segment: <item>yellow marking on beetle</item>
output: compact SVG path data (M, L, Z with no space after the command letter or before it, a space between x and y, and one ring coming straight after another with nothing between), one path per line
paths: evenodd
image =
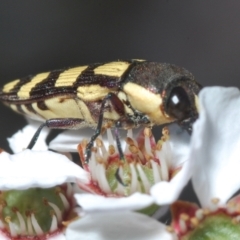
M78 105L75 100L70 98L65 98L64 101L62 95L61 98L57 97L48 99L44 101L45 104L47 108L46 110L43 110L38 107L37 103L33 103L32 106L35 111L41 116L45 119L58 118L78 118L82 119L83 118Z
M118 61L120 62L115 61L117 62L112 62L101 65L98 67L94 69L94 74L99 74L109 76L121 77L122 75L127 69L131 63L124 62Z
M3 88L3 92L8 93L15 87L17 83L19 83L20 80L18 79L13 81L12 81L9 83L5 84Z
M125 93L121 91L119 91L117 95L120 100L123 101L127 101L127 97Z
M74 82L75 82L77 78L88 66L79 66L81 67L77 67L69 69L60 74L55 84L55 87L70 86L72 86Z
M50 72L47 72L38 74L34 77L33 77L31 81L23 85L20 89L17 94L18 97L24 99L28 99L30 96L31 89L35 87L36 85L37 84L41 82L48 77L48 76Z
M44 118L39 115L37 115L37 114L32 112L28 110L24 104L22 105L21 106L22 111L23 110L27 117L28 117L35 120L40 121L44 121Z
M28 118L33 119L39 121L45 121L44 118L43 118L40 116L29 111L23 103L21 106L21 108L24 113L23 113L19 111L18 110L17 105L13 104L11 104L9 105L12 110L22 115L24 115Z
M120 117L120 115L115 111L107 111L105 112L104 113L104 119L114 120L115 121L119 119Z
M151 92L143 87L134 83L128 82L123 87L124 92L125 92L132 107L137 110L147 115L152 123L161 125L162 124L173 121L173 119L169 118L168 118L164 115L163 114L160 108L162 103L162 99L160 95L161 94L155 94Z
M88 125L92 126L96 126L96 122L94 120L89 110L89 109L83 101L79 100L77 100L77 103L78 105L84 120Z
M133 115L134 114L131 108L130 108L123 102L127 100L127 97L125 93L121 91L120 91L117 96L118 96L118 97L124 104L124 110L126 114Z
M15 104L11 104L9 105L12 110L18 113L20 113L18 110L16 105Z
M78 87L77 90L77 97L81 99L81 100L88 101L92 101L101 100L110 92L112 92L112 88L111 90L106 87L102 87L97 84L90 84L92 85L82 86Z
M201 108L201 106L199 102L199 97L198 96L194 94L195 107L196 107L198 113L200 113L201 109L200 106Z

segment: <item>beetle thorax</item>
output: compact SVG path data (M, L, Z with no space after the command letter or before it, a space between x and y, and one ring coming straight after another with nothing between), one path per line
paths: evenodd
M135 83L129 82L128 82L123 86L123 90L126 96L129 103L133 109L145 115L149 118L150 123L153 124L160 125L167 122L172 122L173 120L166 115L163 110L162 103L162 98L160 94L158 93L154 93L143 87Z

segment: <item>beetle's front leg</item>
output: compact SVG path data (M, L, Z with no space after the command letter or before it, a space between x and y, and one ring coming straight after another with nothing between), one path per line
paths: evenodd
M96 139L100 134L102 129L103 121L104 110L105 110L107 106L106 104L110 102L114 110L121 116L123 116L125 112L124 109L124 105L117 95L113 93L108 93L108 94L102 101L101 107L100 109L98 122L97 127L94 134L87 145L85 153L85 162L88 163L91 156L91 149L93 146L93 144Z

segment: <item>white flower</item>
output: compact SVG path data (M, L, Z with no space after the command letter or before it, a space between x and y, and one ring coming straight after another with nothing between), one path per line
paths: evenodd
M153 203L153 198L149 195L145 194L135 193L131 197L121 198L108 198L100 196L95 196L87 194L77 195L76 200L83 195L82 201L92 199L93 203L82 204L91 208L84 208L88 213L79 220L73 223L68 226L66 235L62 234L56 236L57 239L77 239L83 235L88 231L89 239L110 239L114 236L117 239L122 239L123 236L126 239L146 239L146 235L150 239L175 239L175 235L166 230L165 226L157 221L144 215L138 213L121 211L128 209L134 210L142 208ZM0 189L4 190L13 189L23 190L35 187L47 188L67 182L79 182L87 184L89 181L89 174L81 168L70 161L63 155L47 151L32 151L27 149L19 153L11 155L5 152L0 153ZM92 229L100 219L103 219L96 229ZM94 209L102 211L108 211L103 214L94 212ZM182 162L178 162L177 167L181 166ZM97 200L98 204L96 208L94 205ZM167 163L172 166L172 162ZM117 223L120 218L121 223ZM1 239L6 239L3 235ZM15 134L15 140L18 139Z
M193 135L191 141L190 159L194 159L194 167L195 171L192 179L193 185L200 202L203 207L211 205L211 199L216 198L220 200L219 204L225 204L228 199L240 188L240 175L239 173L240 165L240 91L236 88L211 87L203 89L200 93L200 117L194 125Z
M9 239L6 237L9 233L12 238L22 236L44 236L46 233L50 239L65 239L65 235L61 232L63 228L62 221L67 221L71 220L73 211L76 207L73 195L77 192L71 183L78 183L80 182L89 183L89 174L72 162L64 155L48 151L32 151L27 149L19 153L11 155L5 152L0 152L0 239Z
M67 239L77 239L82 234L87 231L91 232L94 237L88 239L104 239L101 234L107 234L106 237L116 235L116 239L132 239L136 234L136 239L146 239L146 235L150 239L175 239L174 235L165 229L165 226L151 218L138 213L131 212L128 210L137 210L145 208L155 203L162 205L169 204L176 200L182 189L188 181L190 177L190 170L191 164L185 160L189 150L189 138L188 134L175 125L169 126L170 132L170 139L165 135L157 144L149 131L145 134L143 131L138 137L133 136L129 131L127 143L122 140L121 145L126 158L138 153L137 157L141 159L146 166L150 166L150 170L144 170L140 176L142 183L142 188L136 185L136 190L130 192L127 196L121 197L127 188L119 182L115 181L118 185L117 190L115 193L101 191L103 195L97 195L86 193L75 194L75 198L77 202L81 207L78 213L82 218L67 228ZM38 152L34 151L36 162L30 161L30 157L25 157L34 153L33 151L27 150L14 155L3 154L11 160L6 162L6 169L12 169L11 162L19 163L19 171L9 176L2 171L3 180L9 184L9 188L26 189L30 188L34 186L45 187L55 186L55 184L60 184L58 179L64 179L63 181L71 181L78 182L79 186L90 189L89 177L83 169L67 160L65 167L65 162L61 160L64 156L55 153L47 152L48 156L44 156L45 152L41 152L41 143L39 143L40 148ZM50 143L50 147L55 150L62 152L72 151L77 149L79 143L83 138L88 139L92 135L89 130L84 129L79 131L67 131L55 139ZM111 157L118 154L118 149L110 130L107 130L108 134L107 138L102 140L105 146L112 145L114 150ZM97 159L100 151L104 155L104 150L102 144L97 145L98 150L91 157ZM22 133L20 132L13 138L14 146L17 146L22 137ZM100 221L101 218L107 221L101 221L101 225L95 232L92 227L96 222ZM99 174L94 176L99 186L103 184L98 181L107 177ZM37 128L27 127L24 129L30 129L28 134L32 136ZM124 184L126 179L124 174L120 172L119 176ZM17 183L13 180L13 175L22 180ZM43 142L45 139L45 135L37 141ZM27 165L28 169L35 169L33 172L25 170ZM150 181L156 184L151 189ZM125 235L119 235L121 231L125 231ZM65 173L67 167L72 170ZM139 165L138 170L143 167L136 163L136 166ZM161 215L165 209L161 208ZM42 148L47 147L42 144ZM156 164L159 160L161 164ZM115 228L116 223L119 228ZM80 230L76 231L76 226ZM139 178L135 178L137 182ZM117 224L119 220L121 224Z
M233 198L231 197L240 189L240 176L239 172L240 166L240 92L237 88L213 87L207 87L202 90L199 95L200 111L200 115L193 127L193 134L191 139L190 152L189 158L193 164L193 172L192 183L201 205L202 209L195 204L184 202L177 202L172 205L173 221L172 225L180 239L205 239L210 237L212 239L240 239L240 225L239 227L240 213L239 205L240 199L240 194Z
M170 152L165 151L166 153L171 155L172 163L176 166L181 166L181 170L169 181L163 181L156 184L152 187L150 192L154 199L157 204L162 205L166 204L170 204L176 200L184 187L192 176L192 171L193 163L192 158L188 158L189 154L189 135L184 131L176 125L172 125L170 128L170 137L169 141L171 148Z
M27 147L31 140L33 136L41 124L42 123L28 118L27 119L27 120L29 124L22 129L15 133L12 137L7 139L9 143L9 145L13 152L16 153L20 152L27 148ZM46 127L44 128L43 128L40 135L39 136L38 140L34 146L32 150L44 151L48 150L48 147L45 141L50 131L50 129Z
M159 222L154 219L142 214L131 212L124 212L107 212L104 214L88 214L83 218L70 224L66 230L66 234L67 240L77 240L81 239L96 240L113 240L111 239L124 240L128 239L135 240L175 240L178 238L174 234L167 230L165 225Z
M78 182L89 183L89 174L81 168L76 165L63 155L49 151L32 151L28 149L16 154L9 154L3 151L0 155L0 190L23 189L27 189L31 187L49 188L67 182Z
M150 168L153 173L144 176L144 171L138 178L140 178L145 190L141 190L138 186L137 177L135 182L134 177L133 167L139 164L132 165L130 160L131 178L130 181L122 169L120 176L123 182L126 178L128 182L126 187L115 179L116 189L113 191L108 185L109 183L105 171L109 170L106 158L115 159L114 154L118 154L118 150L113 136L110 130L107 130L107 134L102 137L96 145L90 161L86 168L89 169L92 177L92 184L88 185L81 184L81 188L95 194L82 193L75 196L78 203L82 208L84 212L92 212L118 210L133 210L142 209L154 203L161 205L169 204L176 200L182 189L191 177L191 165L187 160L189 148L189 137L187 133L174 124L169 127L170 133L170 139L166 135L160 142L156 143L152 135L148 133L142 132L137 136L128 131L126 141L121 139L121 145L126 159L137 153L140 159L146 159L146 152L150 156L148 161L151 162ZM59 136L50 143L50 147L55 150L66 151L73 150L78 147L77 142L84 137L89 139L89 130L84 130L77 131L67 131ZM160 159L161 162L159 167L152 159ZM84 144L83 148L80 144L80 156L84 151ZM114 145L114 151L110 154L108 149L112 149ZM127 133L124 131L119 131L122 136ZM151 184L149 178L153 178L154 183ZM121 165L126 163L120 163L119 168L121 171ZM117 168L112 167L115 173ZM144 146L144 150L141 149L142 144ZM83 161L84 157L82 154L81 158ZM138 170L143 167L138 166ZM124 195L126 197L119 197ZM150 187L155 183L152 188Z

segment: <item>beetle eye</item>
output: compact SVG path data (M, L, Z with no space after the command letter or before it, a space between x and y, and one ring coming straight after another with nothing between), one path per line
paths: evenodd
M167 114L174 118L179 120L183 120L189 118L190 116L191 108L191 104L188 96L185 90L181 87L175 87L171 92L167 101L166 108L167 106L166 110Z

